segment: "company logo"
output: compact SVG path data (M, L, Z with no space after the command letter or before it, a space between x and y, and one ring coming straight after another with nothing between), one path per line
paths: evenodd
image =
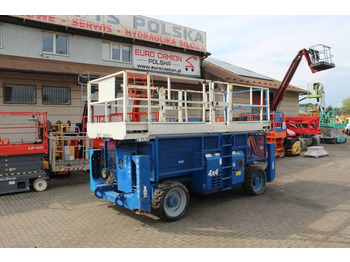
M191 70L193 72L195 68L194 66L190 61L190 60L197 61L198 59L198 57L194 56L193 56L189 57L189 58L185 60L185 61L189 64L185 66L185 69L186 71Z
M219 175L219 171L217 168L215 171L211 170L209 170L208 175L210 177L218 176Z
M148 195L147 191L147 187L145 185L143 188L143 196L145 199Z

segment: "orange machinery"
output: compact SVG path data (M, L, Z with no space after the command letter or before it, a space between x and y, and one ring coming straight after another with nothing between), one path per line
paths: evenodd
M285 118L285 113L281 112L271 112L270 115L271 127L270 131L267 132L267 143L274 143L275 145L275 156L278 157L284 157L285 155L285 150L284 143L286 136L287 138ZM259 113L242 113L241 116L247 117L247 120L252 121L256 118L257 118L261 117ZM266 117L265 115L264 113L264 117Z

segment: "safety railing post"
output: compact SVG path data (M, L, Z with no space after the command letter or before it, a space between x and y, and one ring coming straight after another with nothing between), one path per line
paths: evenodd
M178 122L183 122L183 109L182 111L183 103L183 90L179 90L178 93Z
M166 122L166 102L165 92L166 92L164 88L162 87L158 89L159 99L159 122Z
M106 123L109 122L110 118L109 120L109 109L108 102L104 102L104 109L105 121Z
M185 122L188 122L188 111L187 96L187 92L186 90L182 91L184 92L184 101L185 115Z
M127 73L125 70L123 73L123 120L124 122L128 122L128 88L127 77Z
M214 88L214 84L212 81L209 85L209 99L210 103L209 110L209 117L210 117L209 121L210 123L214 123L215 121L215 99Z
M148 97L147 101L147 105L148 109L147 108L148 114L148 122L152 122L152 117L151 100L151 78L150 73L147 73L147 99Z
M88 104L90 108L88 108L87 113L87 123L91 123L92 121L92 106L90 105L91 101L91 84L92 83L88 82L87 89L87 106Z
M207 100L206 84L204 81L202 84L202 103L203 101L202 110L202 122L205 122L206 120L206 116Z
M260 120L261 124L263 121L263 117L264 101L264 94L263 89L260 89Z
M265 89L265 102L266 100L265 105L266 121L270 121L270 115L269 106L270 102L269 93L269 89Z
M227 111L227 119L224 121L228 124L232 121L233 115L232 116L233 104L233 95L232 90L233 92L233 86L232 84L228 84L227 87L227 104L228 102Z

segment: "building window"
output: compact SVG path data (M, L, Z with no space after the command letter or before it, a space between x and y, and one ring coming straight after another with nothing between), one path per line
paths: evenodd
M59 35L50 33L43 33L42 36L42 51L46 53L61 54L67 55L68 53L68 37L63 35Z
M121 62L130 62L130 46L120 44L112 43L102 43L102 56L103 60L109 60Z
M3 86L3 91L4 103L11 104L34 104L36 103L35 98L35 88L37 87L30 85L26 85L16 84L4 83Z
M51 104L58 105L65 105L70 104L70 88L66 87L42 86L42 104L46 104L47 105Z

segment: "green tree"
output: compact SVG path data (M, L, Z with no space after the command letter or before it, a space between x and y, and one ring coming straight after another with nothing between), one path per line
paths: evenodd
M348 113L350 113L350 97L347 98L343 100L342 109Z
M326 112L330 112L334 109L333 108L332 106L328 106L326 109Z

